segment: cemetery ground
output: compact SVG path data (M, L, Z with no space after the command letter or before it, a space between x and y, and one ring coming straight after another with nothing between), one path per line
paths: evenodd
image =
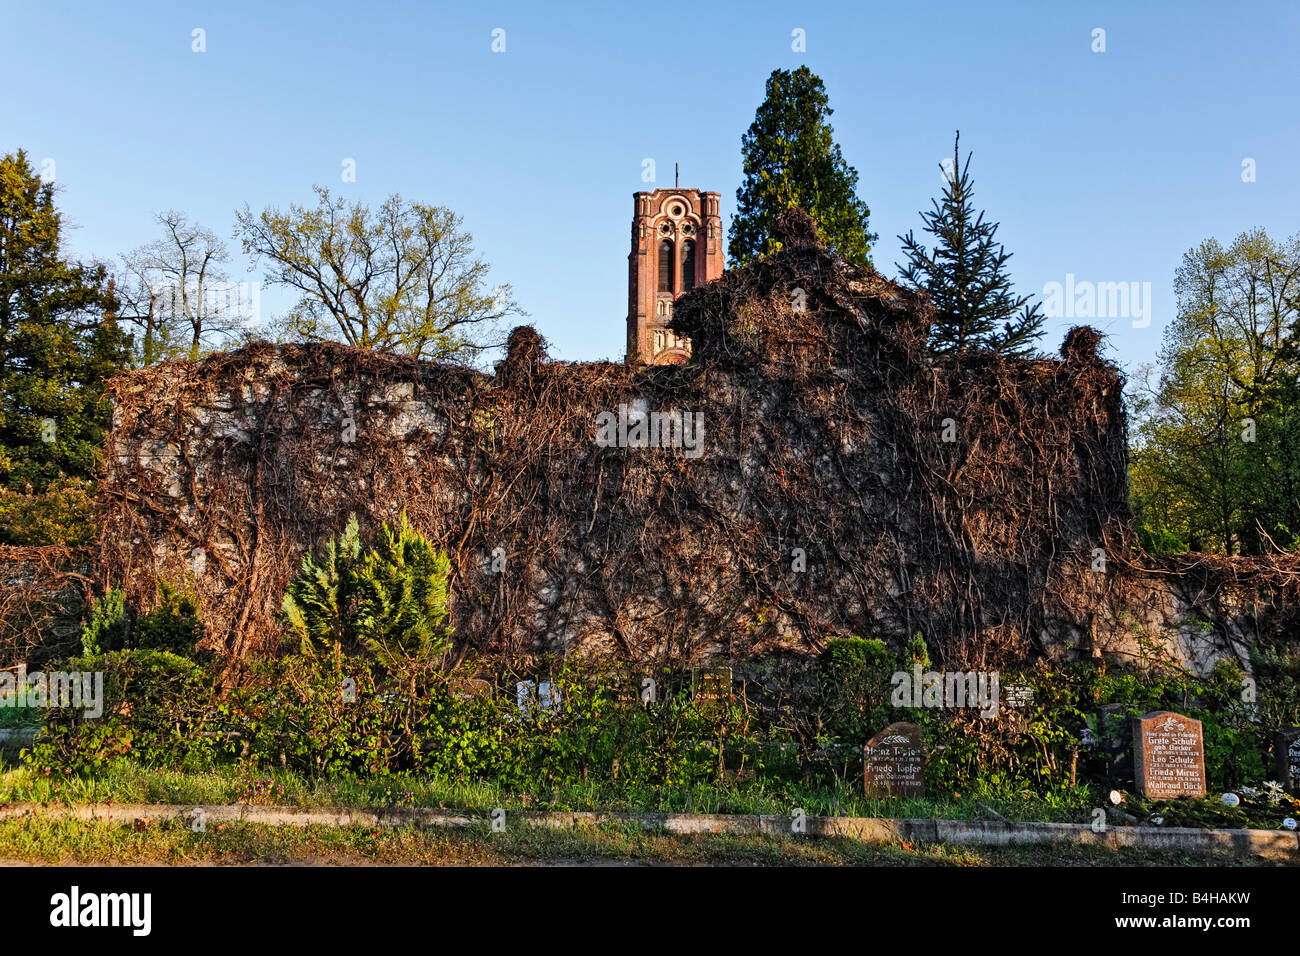
M560 828L517 824L495 833L489 818L496 807L510 814L552 811L648 812L714 814L788 814L795 805L814 816L1088 823L1090 798L1085 787L1070 796L975 797L958 794L870 799L852 787L769 788L720 785L626 791L603 785L564 786L546 794L508 793L486 782L407 777L364 780L321 780L281 771L250 778L235 768L199 773L147 769L118 760L93 776L61 779L12 762L0 771L0 811L22 811L0 820L0 863L103 865L325 864L340 865L692 865L1040 866L1243 866L1300 865L1300 853L1288 859L1209 848L1110 847L1072 844L985 846L902 840L872 841L843 837L722 833L673 833L616 821ZM199 832L184 818L147 817L130 821L67 819L61 815L74 808L143 806L380 809L418 808L455 810L473 819L466 826L281 825L253 822L212 822ZM1183 826L1242 826L1243 819L1214 799L1160 804L1163 813Z
M928 649L919 635L898 651L875 639L834 639L820 660L778 660L741 679L727 666L643 676L630 664L574 657L535 665L530 675L473 662L448 672L430 667L398 682L361 656L299 652L267 660L240 686L224 692L209 659L148 648L99 651L93 628L65 670L27 674L0 713L0 860L47 863L285 862L767 864L1002 866L1254 865L1299 863L1300 723L1291 663L1257 662L1260 706L1244 698L1241 668L1222 662L1206 679L1154 667L1139 674L1085 660L1009 673L997 708L937 694L940 686L967 687L981 704L979 673L956 672L952 682L928 670ZM55 686L83 688L81 702L49 696ZM918 698L894 693L907 681L935 690Z
M184 820L158 821L139 826L34 818L0 821L0 864L129 866L133 865L445 865L450 866L575 865L981 867L1144 867L1265 866L1274 864L1260 859L1236 857L1225 851L1122 849L1073 845L990 847L916 843L877 844L849 838L714 834L671 834L612 824L563 830L524 827L493 833L488 823L464 829L221 824L196 833Z

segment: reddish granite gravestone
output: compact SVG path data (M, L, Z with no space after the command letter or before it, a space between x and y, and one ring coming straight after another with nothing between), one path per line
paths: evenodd
M864 792L869 797L898 796L923 796L925 791L923 776L923 754L919 726L910 723L898 722L889 725L864 745Z
M1274 746L1278 781L1292 794L1300 795L1300 728L1293 728L1276 733Z
M1151 799L1163 800L1184 796L1202 797L1206 795L1202 726L1199 721L1173 712L1159 711L1133 718L1132 727L1135 784L1138 793Z
M491 698L493 694L493 685L485 680L477 678L459 680L453 686L455 695L458 699L467 700L481 696Z
M702 712L711 713L721 712L733 702L733 675L731 666L715 666L717 667L693 668L692 673L692 684L695 696Z

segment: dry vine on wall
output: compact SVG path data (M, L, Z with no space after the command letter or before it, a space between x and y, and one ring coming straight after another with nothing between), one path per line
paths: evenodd
M102 492L96 568L101 584L124 583L133 601L149 606L159 577L187 583L200 594L211 640L235 661L278 644L280 598L305 549L337 533L353 510L370 526L403 510L452 557L459 649L526 655L582 647L652 662L818 650L829 636L855 634L899 641L920 631L945 661L990 667L1098 643L1147 575L1129 526L1122 377L1098 355L1098 333L1072 329L1058 359L933 355L925 348L930 316L925 298L830 255L806 226L793 219L782 251L685 295L677 302L673 329L693 342L692 364L652 368L549 361L536 330L516 328L496 376L337 346L253 346L196 363L168 363L119 378ZM703 421L702 455L686 447L605 447L596 442L598 414L680 412ZM1110 559L1105 575L1094 571L1098 552Z

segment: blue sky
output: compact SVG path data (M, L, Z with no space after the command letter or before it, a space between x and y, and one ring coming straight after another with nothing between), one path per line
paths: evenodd
M1127 366L1153 359L1174 306L1172 276L1184 251L1209 235L1225 240L1258 225L1280 237L1300 230L1300 103L1295 96L1300 4L1074 3L695 3L676 9L661 4L511 3L168 3L74 4L44 0L0 4L0 62L5 63L6 93L0 104L0 148L54 161L75 256L111 258L157 236L152 214L170 206L229 238L236 207L311 201L314 182L373 204L392 194L449 206L462 215L498 281L509 282L559 359L622 358L632 192L642 188L642 160L656 160L659 186L672 185L673 162L682 164L682 184L722 192L725 226L741 176L740 143L772 69L807 65L825 79L837 138L871 209L878 269L895 276L900 233L919 228L918 213L942 187L938 162L951 154L953 130L972 151L977 203L1000 225L1018 290L1035 293L1071 274L1079 281L1152 283L1152 321L1138 329L1128 317L1091 320L1111 336L1114 357ZM1052 320L1044 346L1054 351L1072 318ZM343 159L356 159L357 182L340 182ZM232 239L236 280L261 278L248 273ZM193 29L206 31L206 53L191 52ZM505 29L506 52L491 52L493 29ZM1256 182L1241 181L1246 158L1255 160ZM268 290L261 301L275 310L289 303ZM1106 52L1092 52L1096 28L1105 29ZM806 52L791 50L796 28L806 34Z

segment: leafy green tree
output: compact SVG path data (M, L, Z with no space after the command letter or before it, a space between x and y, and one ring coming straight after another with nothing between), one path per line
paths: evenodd
M1295 383L1300 364L1296 343L1297 297L1300 292L1300 236L1278 242L1259 228L1240 234L1228 248L1211 238L1186 253L1175 277L1178 314L1166 330L1157 368L1140 370L1130 402L1135 423L1130 462L1131 487L1139 531L1151 541L1181 541L1193 550L1231 554L1295 548L1300 538L1300 440Z
M130 341L119 329L114 317L117 301L103 265L68 262L61 249L63 220L55 205L54 185L42 182L22 150L0 158L0 460L4 465L0 488L40 492L62 477L90 479L96 471L96 454L107 429L110 411L102 390L106 379L125 366Z
M42 492L13 491L0 487L0 543L21 546L65 545L76 546L88 544L94 540L93 501L96 484L91 480L64 476L53 480ZM5 466L0 461L0 474L4 474Z
M450 565L447 555L436 550L430 541L413 527L404 511L397 526L383 524L370 551L365 555L358 580L357 630L361 641L383 666L392 671L434 660L449 647L451 633L448 623L448 584Z
M105 593L92 601L89 614L81 636L83 654L90 657L112 650L119 650L126 646L130 629L127 616L125 592L119 587L110 587Z
M1294 377L1279 376L1260 390L1257 406L1257 445L1253 449L1255 467L1250 470L1250 495L1260 513L1258 530L1263 541L1256 542L1259 550L1267 551L1276 548L1291 551L1300 550L1300 380ZM1300 329L1293 327L1284 343L1289 367L1300 368ZM1293 303L1292 311L1300 311Z
M327 541L319 555L309 550L304 556L299 572L289 584L282 602L283 613L291 629L300 640L302 653L312 655L318 648L357 643L350 626L355 614L355 580L362 553L359 525L355 515L351 515L342 534Z
M356 515L351 516L341 536L327 543L319 556L308 551L297 576L290 582L282 604L285 617L308 655L332 646L348 652L367 651L394 673L432 662L449 647L451 635L447 611L449 559L411 525L404 511L397 527L383 523L372 547L362 544Z
M973 183L969 171L971 153L963 166L959 158L959 132L955 140L952 166L945 171L942 201L932 200L932 210L921 213L925 231L936 238L933 250L920 243L911 232L899 237L908 263L898 266L903 281L927 292L936 311L930 345L938 351L988 350L1016 354L1031 352L1045 322L1040 303L1029 304L1029 296L1016 296L1006 265L1011 256L995 238L998 223L986 221L983 210L977 214L973 203Z
M318 186L315 209L291 204L286 212L271 207L256 215L246 206L237 215L237 230L246 253L268 262L266 281L296 290L302 295L295 307L280 321L285 337L314 341L339 340L358 347L403 353L427 360L467 360L497 344L498 323L508 315L522 314L509 285L486 287L489 265L473 250L472 239L455 213L444 207L404 202L399 195L390 196L377 210L330 195L328 189Z
M856 195L858 172L844 160L827 118L833 113L822 80L804 66L792 71L776 69L767 80L765 98L758 108L754 120L742 139L744 181L737 193L737 211L729 229L729 255L734 265L743 265L780 247L772 230L779 215L794 206L801 206L812 216L828 249L850 261L869 266L871 246L878 237L869 230L869 207Z

